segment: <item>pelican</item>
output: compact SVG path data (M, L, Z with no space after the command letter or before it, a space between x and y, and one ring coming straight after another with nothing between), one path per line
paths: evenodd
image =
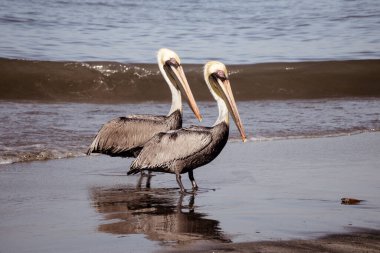
M219 112L219 116L212 127L193 126L189 127L157 134L150 140L146 143L140 153L131 165L127 175L134 174L144 170L171 173L175 174L181 192L186 192L181 180L181 174L187 173L192 184L193 192L197 190L198 188L193 175L193 170L210 162L217 157L224 147L228 139L229 131L229 114L230 112L241 135L243 142L247 139L242 124L231 88L226 67L222 62L212 61L206 64L204 68L204 79L210 91L217 102Z
M167 116L147 115L130 115L126 117L119 117L108 122L102 126L89 148L86 154L97 153L103 153L111 156L132 157L136 157L145 143L157 133L182 128L182 112L181 89L182 89L188 102L190 107L200 122L202 118L199 111L183 70L180 60L177 54L169 49L163 48L158 51L157 58L160 71L168 85L170 89L172 97L172 102L170 110Z

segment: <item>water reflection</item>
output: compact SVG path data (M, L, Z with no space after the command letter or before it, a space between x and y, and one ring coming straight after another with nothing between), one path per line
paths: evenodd
M178 193L178 189L169 189L165 188L157 189L151 189L147 188L143 189L127 186L120 186L111 188L95 187L90 189L90 193L93 206L99 213L103 214L106 221L109 221L98 226L98 231L109 233L122 235L139 234L145 234L149 240L160 241L165 244L174 243L182 244L196 240L216 240L226 242L230 242L223 234L219 226L219 221L207 218L206 214L196 212L194 203L196 196L192 195L183 195Z

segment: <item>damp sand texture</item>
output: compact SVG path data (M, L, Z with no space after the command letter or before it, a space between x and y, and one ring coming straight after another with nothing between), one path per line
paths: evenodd
M215 161L194 171L201 190L195 195L180 196L173 174L158 174L152 178L151 188L136 189L137 176L125 176L131 160L100 155L96 156L3 165L0 171L0 215L0 252L153 252L159 250L185 249L201 243L223 245L233 243L303 239L312 239L331 234L351 232L355 228L379 229L380 191L378 182L380 162L378 158L380 138L380 133L364 133L351 136L323 138L298 139L242 143L230 142ZM358 205L341 205L341 197L350 197L365 200ZM188 180L183 180L186 188L190 187Z

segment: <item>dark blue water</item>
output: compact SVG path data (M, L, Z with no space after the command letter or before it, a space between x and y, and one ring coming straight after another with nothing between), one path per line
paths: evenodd
M229 64L287 61L364 59L380 58L380 1L376 0L350 1L346 0L297 1L293 0L237 1L190 1L178 2L158 0L137 1L123 0L1 0L0 5L0 57L45 60L104 60L136 63L155 62L155 52L161 47L168 47L177 51L186 63L203 63L207 60L217 59Z

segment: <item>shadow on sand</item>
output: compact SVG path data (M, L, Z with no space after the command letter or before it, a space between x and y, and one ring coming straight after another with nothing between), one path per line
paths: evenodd
M120 235L145 234L149 240L158 241L164 244L184 244L197 240L216 240L222 242L230 242L230 240L224 236L219 226L219 221L207 218L206 214L196 212L194 203L197 195L186 195L180 194L176 188L159 188L153 189L147 188L143 189L127 186L117 186L112 188L94 187L90 189L90 195L93 207L100 213L103 214L105 220L110 222L103 223L98 226L98 231Z

